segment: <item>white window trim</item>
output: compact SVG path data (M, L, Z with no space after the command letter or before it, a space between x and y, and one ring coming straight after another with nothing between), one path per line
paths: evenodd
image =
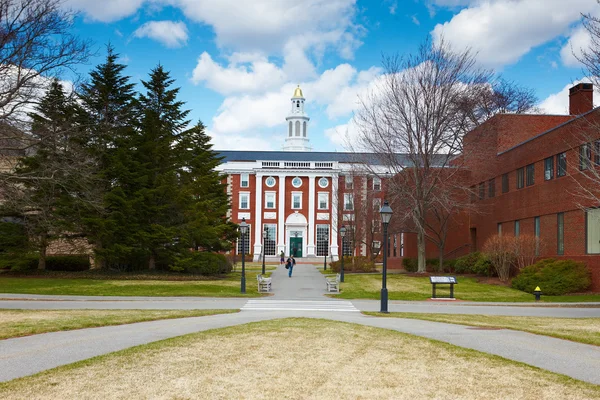
M240 187L244 188L248 188L249 186L249 178L250 174L246 173L242 173L241 175L240 173ZM248 184L244 185L243 186L244 180L244 176L246 176L247 177L246 182Z
M251 209L250 192L239 192L239 209L242 210L249 210ZM248 202L247 200L248 207L246 208L242 208L242 196L244 196L244 195L248 196Z
M353 176L349 175L346 175L345 178L345 189L353 189Z
M354 211L354 203L353 194L351 193L345 193L344 195L344 199L343 210L346 211ZM350 198L352 199L351 203L347 203L346 199L348 198ZM346 206L347 204L351 204L352 206L352 208L347 208Z
M372 189L375 191L381 191L381 185L382 187L381 180L381 179L377 177L374 177L373 180L372 185ZM379 188L377 189L375 188L376 184L377 181L378 183Z
M276 197L276 192L274 191L266 191L265 193L265 197L264 204L265 204L264 208L267 209L276 209L277 203L276 205L277 200ZM268 207L268 203L267 198L268 195L272 195L273 197L273 207Z
M382 200L379 198L375 198L372 200L373 206L373 210L377 212L379 212L381 208L382 204Z
M329 208L329 193L327 192L318 192L317 200L317 204L318 210L328 210ZM327 207L323 208L321 206L321 196L325 196L326 206Z
M291 209L295 210L299 210L302 209L302 205L303 201L302 196L302 192L292 192L291 199ZM299 195L300 197L300 207L294 207L294 195Z

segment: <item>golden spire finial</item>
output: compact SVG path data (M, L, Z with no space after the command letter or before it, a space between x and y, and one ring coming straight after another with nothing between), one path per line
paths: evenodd
M303 94L301 89L299 85L297 85L297 87L294 92L293 97L294 98L303 98Z

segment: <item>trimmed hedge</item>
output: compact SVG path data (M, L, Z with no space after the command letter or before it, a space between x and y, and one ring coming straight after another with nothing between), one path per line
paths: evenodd
M232 264L225 255L216 253L204 252L189 252L175 261L174 265L169 268L173 271L184 272L203 275L219 275L226 274L232 271Z
M485 276L491 276L495 275L495 271L491 263L484 254L478 252L474 252L463 256L456 259L454 263L454 268L456 273L465 274L475 274Z
M46 259L46 270L55 271L85 271L90 269L90 263L89 256L85 255L64 255L60 256L48 256ZM38 260L36 258L36 269Z
M345 272L376 272L375 263L370 258L362 256L355 256L353 265L351 256L344 256L344 268ZM340 272L341 268L341 261L339 260L334 262L329 263L330 267L333 272Z
M591 284L591 274L585 264L571 260L565 259L558 260L550 258L541 260L534 264L526 267L512 280L512 287L532 294L538 285L544 295L563 295L569 293L580 292L589 288Z
M402 264L404 268L407 272L418 272L418 259L414 258L403 258ZM426 259L426 269L431 270L438 271L439 265L439 258L432 258L430 259ZM453 272L455 264L455 259L443 260L443 272Z

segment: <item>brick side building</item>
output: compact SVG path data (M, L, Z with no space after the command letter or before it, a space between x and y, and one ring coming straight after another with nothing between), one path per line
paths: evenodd
M501 114L495 116L464 137L464 162L471 175L471 185L476 211L455 220L450 229L452 244L446 247L446 252L450 258L481 249L488 238L496 233L516 235L528 234L540 237L542 244L539 253L540 257L568 258L584 262L592 272L594 290L600 290L600 209L597 200L581 197L581 187L590 187L590 180L585 178L586 169L600 165L600 136L594 135L600 122L600 109L592 109L592 84L580 84L570 89L570 116ZM415 238L407 237L406 256L412 256L416 252L412 247ZM437 253L435 247L429 245L427 257L435 257ZM452 254L454 248L461 250Z

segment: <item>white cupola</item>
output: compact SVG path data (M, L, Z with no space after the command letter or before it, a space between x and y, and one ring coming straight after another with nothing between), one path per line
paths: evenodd
M304 106L305 100L301 89L298 85L294 92L291 102L292 107L290 113L286 118L288 128L285 142L283 148L284 151L313 151L309 144L308 134L307 133L308 123L310 119L304 111Z

